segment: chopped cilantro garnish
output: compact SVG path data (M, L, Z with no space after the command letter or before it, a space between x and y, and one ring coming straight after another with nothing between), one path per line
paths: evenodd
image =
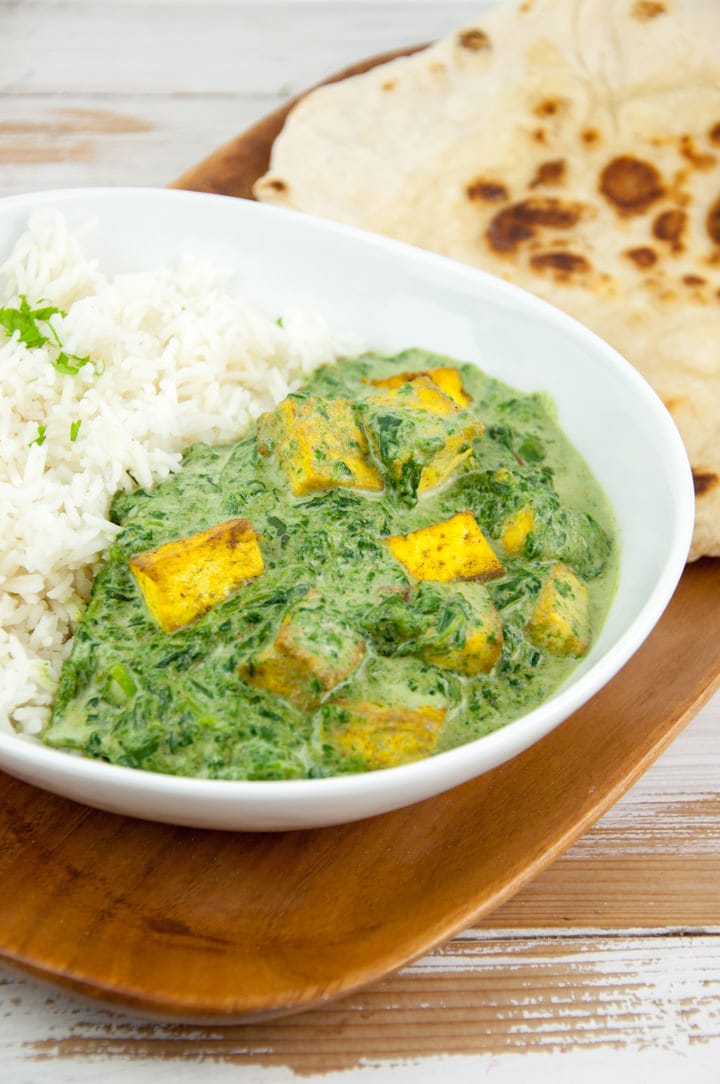
M70 441L74 443L77 439L81 425L81 420L79 419L72 422L70 426Z
M283 318L284 317L280 316L276 319L276 325L281 328L284 328L284 323Z
M18 332L19 341L31 348L39 348L52 339L59 345L59 341L56 333L49 321L53 315L66 315L63 311L55 306L44 306L33 309L28 302L26 295L20 295L20 303L18 308L8 307L0 308L0 325L9 337ZM40 328L39 324L45 324L45 329Z
M37 428L37 436L33 440L28 443L28 447L35 445L41 446L44 444L46 437L47 426L39 424Z
M61 351L57 358L53 363L54 368L60 373L70 375L76 375L82 367L90 363L91 360L89 356L81 357Z
M51 317L55 315L66 316L65 312L56 306L48 305L32 308L27 300L27 296L21 293L19 307L8 307L0 308L0 326L9 337L18 332L18 339L31 349L42 347L51 340L61 351L52 363L57 372L68 375L76 375L83 366L91 363L97 376L101 375L105 369L105 361L91 361L90 355L83 357L64 351L57 333L50 322Z

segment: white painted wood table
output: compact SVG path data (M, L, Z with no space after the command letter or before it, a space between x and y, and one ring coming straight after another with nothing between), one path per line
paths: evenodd
M536 1082L646 1081L697 1084L720 1083L720 695L716 697L630 793L558 862L482 924L398 975L343 1002L284 1020L224 1029L157 1025L100 1010L0 969L0 1079L4 1084L99 1081L280 1081L296 1075L328 1081L395 1080L429 1081L446 1075L457 1081ZM305 86L363 57L439 36L475 15L483 2L271 2L155 0L0 0L0 195L50 187L127 184L162 185Z

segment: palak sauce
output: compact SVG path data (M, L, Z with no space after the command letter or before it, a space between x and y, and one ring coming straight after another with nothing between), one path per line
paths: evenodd
M306 386L235 445L188 447L179 472L155 488L116 495L110 515L122 528L101 569L61 679L45 742L121 765L181 775L238 780L313 778L385 767L458 746L495 730L541 703L565 680L600 628L616 585L618 546L613 517L599 484L556 424L553 405L544 395L520 393L473 367L417 349L391 357L369 354L318 370ZM230 521L246 525L259 552L251 577L185 625L168 632L149 607L137 570L170 542L200 535ZM474 524L491 562L479 578L443 580L418 530L448 524ZM348 455L328 455L328 444L318 443L313 415ZM415 566L400 558L415 545ZM445 372L451 384L434 383L437 371ZM573 610L579 595L585 611Z

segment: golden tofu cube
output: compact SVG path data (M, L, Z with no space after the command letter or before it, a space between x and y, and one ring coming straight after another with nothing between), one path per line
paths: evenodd
M409 410L420 410L441 416L448 416L459 412L460 408L429 376L420 375L409 381L405 381L372 398L370 402L376 405Z
M501 541L507 552L513 555L519 553L523 550L528 536L535 527L535 515L533 509L529 506L525 506L515 513L503 524L501 532Z
M484 424L478 420L465 427L458 433L450 437L442 448L422 470L417 492L421 494L444 483L454 474L462 463L472 454L473 448L472 442L476 438L481 437L484 431Z
M137 555L130 560L130 565L152 616L166 632L172 632L190 624L226 598L243 584L263 572L264 565L256 534L248 520L236 518L186 538L166 543L154 550Z
M390 389L399 388L402 384L410 382L420 377L428 378L461 408L468 406L471 400L463 385L461 376L457 369L450 367L439 367L432 369L396 374L388 378L370 381L374 386L383 387Z
M341 755L359 759L366 768L372 770L392 767L418 760L430 755L435 750L446 715L446 709L425 705L412 708L390 707L370 702L349 703L337 700L327 712L323 721L323 739L335 747Z
M588 588L567 565L559 562L552 565L548 578L543 586L527 625L527 632L533 643L554 655L578 657L585 653L589 645L591 636L590 606Z
M259 453L266 456L274 452L295 496L303 496L315 491L335 487L353 487L375 491L383 490L382 478L370 459L367 437L357 423L352 403L346 399L327 400L316 397L289 397L281 402L275 411L261 415L257 423L257 440Z
M404 535L393 536L385 540L392 553L416 580L430 580L443 583L455 580L482 580L502 576L504 570L470 511L459 513L447 520Z
M422 657L440 667L469 676L490 672L497 662L502 652L504 639L501 619L485 587L481 584L467 583L457 587L470 603L473 615L466 635L466 639L462 648L425 650Z
M368 427L375 445L376 458L382 462L407 496L416 497L446 482L473 453L473 440L483 435L484 423L467 413L431 379L429 374L420 373L413 379L398 382L398 377L389 378L390 387L383 393L368 399L369 415Z
M364 657L366 649L365 641L347 625L329 615L317 592L312 591L285 618L274 641L249 662L240 667L240 675L251 684L269 690L304 711L314 710L326 694L347 678Z

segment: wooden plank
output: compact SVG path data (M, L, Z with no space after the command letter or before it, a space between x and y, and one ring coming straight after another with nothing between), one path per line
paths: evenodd
M616 929L642 927L696 927L720 924L720 795L717 784L720 774L720 696L716 696L635 787L562 857L479 925L488 928L519 927L534 928L556 925Z
M3 62L0 71L0 92L15 94L79 93L132 94L236 94L247 90L266 95L295 94L335 70L388 49L438 38L477 16L487 2L417 2L412 4L374 0L355 4L350 16L346 4L255 0L247 3L189 2L174 4L170 18L166 3L102 3L74 0L62 5L45 0L1 1L0 20L3 36ZM62 48L58 48L58 28L61 27Z
M276 108L285 100L281 94L247 94L241 95L217 95L210 100L198 95L185 97L137 95L8 95L0 98L0 196L26 191L71 186L127 184L165 186L185 168L189 158L202 158L265 113Z
M25 1065L51 1058L54 1064L82 1059L123 1058L132 1062L205 1061L242 1067L286 1067L301 1075L346 1070L368 1062L384 1064L439 1055L478 1055L560 1053L567 1050L639 1049L686 1050L695 1047L720 1051L720 931L703 931L689 937L678 932L656 935L638 930L629 946L624 937L549 929L529 938L526 931L472 931L402 973L342 1002L288 1018L220 1029L158 1025L115 1014L91 1013L70 999L54 997L9 977L3 988L3 999L16 998L18 1017L29 1011L52 1021L52 1035L27 1041L22 1052Z

